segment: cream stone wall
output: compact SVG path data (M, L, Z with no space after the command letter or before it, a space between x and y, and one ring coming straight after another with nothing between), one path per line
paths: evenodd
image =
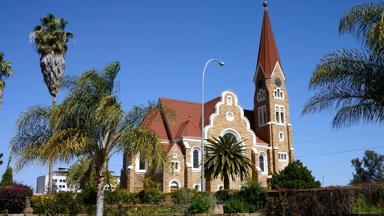
M165 168L164 166L163 173L163 192L170 192L170 184L173 180L174 181L178 182L179 186L179 188L184 187L185 187L185 183L184 179L185 175L184 176L185 171L185 167L184 156L180 147L178 144L175 144L168 153L169 162ZM171 164L172 160L173 161L178 161L179 163L179 171L172 169Z
M222 94L221 100L216 106L216 112L211 115L209 125L205 129L206 137L209 138L222 136L227 133L232 133L239 139L243 140L246 151L245 150L245 154L251 161L252 157L252 153L253 154L268 146L259 147L256 142L256 136L254 132L250 129L250 124L248 119L244 115L243 109L239 106L237 96L233 92L229 91L224 91ZM208 181L207 188L213 191L217 191L219 185L222 185L223 183L220 178ZM230 180L230 189L239 189L242 183L239 178L234 181ZM252 163L253 168L249 170L250 177L255 176L262 176L254 173L256 165L255 163ZM263 182L264 186L267 182Z

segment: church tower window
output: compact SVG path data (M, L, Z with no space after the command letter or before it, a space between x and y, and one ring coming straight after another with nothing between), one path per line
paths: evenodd
M258 93L257 94L257 101L260 102L265 100L266 98L266 94L264 89L260 89Z
M275 108L276 123L279 124L284 124L285 122L284 110L284 106L276 105Z
M280 88L276 88L274 91L274 98L280 99L284 99L283 92Z
M258 110L258 120L259 126L265 126L267 123L267 115L266 106L261 106L263 107L259 107Z

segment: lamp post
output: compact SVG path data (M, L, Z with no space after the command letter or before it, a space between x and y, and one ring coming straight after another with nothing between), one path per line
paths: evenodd
M201 191L205 191L205 185L204 166L204 145L205 141L204 120L204 82L206 70L208 65L212 62L216 62L219 66L223 67L224 66L224 62L216 59L211 59L207 61L204 67L202 78L201 105Z

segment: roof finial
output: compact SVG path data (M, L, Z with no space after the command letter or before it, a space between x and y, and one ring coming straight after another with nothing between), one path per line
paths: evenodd
M265 10L267 10L268 5L268 1L266 0L264 0L263 5Z

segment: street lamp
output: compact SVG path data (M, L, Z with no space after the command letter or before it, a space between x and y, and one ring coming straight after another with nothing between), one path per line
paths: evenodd
M204 83L205 73L208 65L212 62L216 62L219 66L223 67L224 66L224 62L216 59L211 59L207 61L204 67L202 78L201 105L201 191L205 191L205 185L204 166L204 144L205 140L204 127Z

